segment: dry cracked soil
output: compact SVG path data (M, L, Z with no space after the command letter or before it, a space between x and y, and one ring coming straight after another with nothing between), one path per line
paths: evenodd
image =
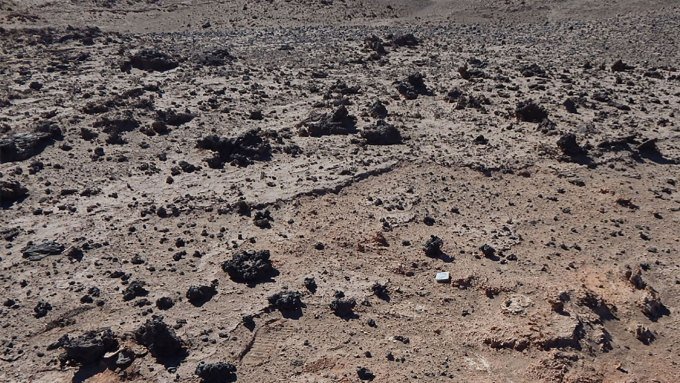
M678 382L680 347L680 4L675 0L429 0L234 0L227 1L87 0L0 0L0 382Z

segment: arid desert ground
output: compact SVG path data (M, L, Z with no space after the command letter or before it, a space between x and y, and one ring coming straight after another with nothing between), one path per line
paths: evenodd
M186 0L0 0L0 382L588 382L678 382L680 371L680 5L677 0L410 0Z

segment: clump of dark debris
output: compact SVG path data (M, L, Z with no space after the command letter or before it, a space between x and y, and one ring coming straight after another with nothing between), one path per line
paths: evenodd
M573 114L578 113L578 110L577 105L573 98L567 98L563 103L563 105L568 113L572 113Z
M242 324L248 329L252 331L255 328L256 324L254 318L254 316L250 314L247 314L242 316Z
M382 101L378 100L377 100L371 104L369 111L370 116L374 118L383 119L385 119L388 115L388 111L386 107Z
M271 222L273 221L273 217L271 216L271 212L267 209L255 212L253 219L254 225L262 229L267 229L271 228Z
M65 249L64 245L54 241L45 241L38 244L33 244L24 248L22 251L22 256L32 261L37 261L42 259L48 256L58 255L62 253Z
M488 244L484 244L479 248L482 253L484 257L492 260L497 260L500 258L495 254L497 253L496 249L492 246Z
M28 189L22 185L19 181L13 180L5 181L7 180L0 180L0 207L5 208L16 202L23 200L24 198L28 196Z
M169 109L167 110L157 110L157 122L172 126L179 126L189 122L193 120L197 116L189 111L179 112L173 109Z
M397 35L392 37L391 41L394 46L401 47L414 47L420 45L420 40L416 36L411 33L407 33L405 34Z
M179 66L179 62L167 54L155 49L143 49L133 54L127 61L122 64L121 69L126 72L133 68L134 68L150 72L157 71L163 72L173 69Z
M202 53L198 56L196 61L200 64L206 66L223 66L237 59L226 49L221 48Z
M319 137L329 135L348 135L356 132L356 117L350 114L343 104L331 113L320 113L313 112L303 121L299 124L300 128L299 132L300 136L304 136Z
M643 141L636 148L639 154L643 157L648 158L652 158L663 159L663 155L659 149L657 145L658 139L654 138ZM666 160L669 162L673 162L675 161Z
M302 294L296 291L282 291L272 295L268 297L268 301L271 307L281 311L293 311L298 310L304 307L302 300Z
M367 48L375 53L378 57L386 55L388 53L385 48L383 40L380 37L373 35L365 38L364 43Z
M441 256L443 254L442 249L443 244L443 240L437 236L432 235L426 242L423 248L425 255L429 257L434 258Z
M34 317L36 318L40 318L44 317L53 309L52 305L48 302L42 300L38 302L34 308Z
M144 282L140 281L134 281L129 283L123 292L123 300L128 301L132 300L138 297L142 297L148 295L148 291L144 286Z
M174 301L169 297L161 297L156 300L156 306L161 310L167 310L173 307L174 305Z
M63 336L53 345L49 348L61 348L66 351L59 358L62 365L87 365L95 363L102 359L106 353L117 350L119 345L115 335L110 329L95 331L89 331L75 338L71 338L68 334Z
M463 91L456 87L457 88L454 88L450 89L444 97L444 99L448 102L452 103L457 101L460 97L464 95Z
M642 299L640 303L641 310L644 315L654 322L663 316L670 315L670 310L662 303L658 294L653 288L647 287L645 294Z
M353 95L361 93L361 87L357 85L349 86L345 81L338 79L335 83L330 86L328 90L324 96L325 99L337 99L341 96Z
M433 95L433 92L428 89L424 81L425 75L418 72L409 75L406 79L397 82L397 90L404 98L408 100L412 100L416 99L419 95L423 95L428 96Z
M482 69L478 67L473 66L472 68L466 64L458 68L458 72L463 79L471 81L475 79L482 79L487 77L486 73Z
M210 135L198 140L197 145L198 148L213 151L215 155L205 160L211 168L218 169L222 168L225 163L244 167L252 164L256 161L266 161L271 159L272 149L267 139L259 129L253 129L233 138L219 137L215 135Z
M537 64L533 63L532 64L523 66L520 70L520 71L524 77L546 77L546 71L541 67Z
M574 157L584 155L587 151L577 143L576 136L574 133L568 133L563 135L558 139L557 144L558 148L566 155L570 157Z
M0 138L0 163L22 161L41 153L46 147L63 138L61 129L53 122L46 121L41 123L35 128L33 132L19 133L9 136Z
M636 337L639 341L646 345L650 345L656 338L656 334L651 330L645 326L638 324L633 331Z
M378 282L376 282L372 285L371 289L374 294L374 295L383 300L390 300L388 288L386 284L382 284Z
M186 293L186 297L191 304L195 306L201 306L210 300L213 296L217 294L218 280L213 280L209 286L204 285L198 286L190 286Z
M236 381L237 376L236 375L237 368L233 364L226 362L221 362L211 363L201 362L196 366L195 374L200 378L202 383L223 383Z
M129 111L125 111L119 114L110 116L105 116L94 122L93 127L101 130L109 135L106 140L107 144L119 145L127 143L122 136L124 132L130 132L136 130L140 125L139 121L133 117L132 112Z
M162 317L154 316L139 327L134 333L134 337L137 342L147 348L153 356L159 359L175 357L182 357L186 355L187 351L183 342L168 325L164 322Z
M372 381L375 379L375 375L372 371L365 367L361 367L357 368L357 374L360 380L365 381Z
M356 314L354 313L354 309L356 306L356 302L354 298L345 298L343 293L342 296L336 296L334 300L330 304L330 308L335 315L344 319L350 319L356 317Z
M526 100L517 104L515 111L516 118L520 121L539 123L544 119L548 117L547 111L541 106L537 104L532 100Z
M256 283L264 281L278 274L272 265L270 258L270 252L267 250L249 250L247 251L241 251L233 255L231 260L225 261L222 266L223 270L228 273L232 280L242 283Z
M612 64L611 69L612 72L621 72L633 70L635 67L623 62L621 59L618 60Z
M392 145L401 144L403 140L399 129L383 120L378 120L376 124L363 130L361 133L362 138L370 145Z
M62 43L66 43L70 41L78 41L84 45L94 45L94 39L99 37L103 34L99 28L90 26L86 27L77 27L67 26L65 29L49 27L33 28L28 28L23 33L29 34L31 42L47 45Z
M306 277L303 282L303 284L307 290L311 292L313 294L316 292L318 287L316 281L314 277Z
M603 298L592 291L586 290L578 296L576 301L578 305L584 306L589 308L603 320L610 320L616 318L617 307L607 302Z
M490 105L491 101L487 97L483 95L479 95L477 96L469 94L461 94L456 100L455 110L462 110L467 108L471 108L476 109L483 111L485 110L484 105ZM448 94L447 99L448 101Z

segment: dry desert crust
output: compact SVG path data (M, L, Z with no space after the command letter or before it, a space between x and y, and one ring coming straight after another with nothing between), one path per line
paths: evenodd
M0 0L0 382L677 382L680 375L680 5L677 0L360 0L126 0Z

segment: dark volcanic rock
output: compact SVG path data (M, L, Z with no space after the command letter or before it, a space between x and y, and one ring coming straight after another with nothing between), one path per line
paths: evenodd
M577 298L576 303L579 305L584 306L589 308L603 320L608 320L617 319L615 314L617 310L616 306L611 305L600 296L590 290L586 291Z
M80 131L80 135L83 140L87 141L91 141L98 137L100 135L96 132L95 132L88 128L83 127Z
M125 144L125 141L121 135L126 132L130 132L138 128L140 125L139 121L134 118L131 112L127 111L118 115L109 117L105 116L93 123L93 127L101 130L110 136L106 139L107 143L116 145Z
M178 165L181 170L182 171L186 173L192 173L198 170L200 170L200 168L192 164L182 160L178 162Z
M383 40L379 37L374 35L372 35L364 39L364 43L367 48L375 52L377 55L382 56L387 54L384 44Z
M104 357L105 353L117 350L119 345L115 335L110 329L96 331L89 331L75 338L70 338L68 334L59 339L57 344L66 351L60 358L62 364L88 365L97 362Z
M420 44L420 42L412 33L408 33L406 34L398 35L393 37L392 40L392 44L395 46L401 47L405 46L410 47L414 47Z
M568 113L576 113L578 112L576 103L575 102L572 98L567 98L564 102L563 104Z
M374 294L379 298L383 300L388 300L390 299L387 285L379 283L380 282L376 282L372 285L371 289Z
M0 138L0 163L22 161L41 153L46 147L63 138L61 129L52 122L43 122L33 132L21 133L17 133L11 136L4 137Z
M329 99L334 98L334 95L353 95L361 93L361 87L356 85L352 86L348 86L346 82L339 79L334 84L330 86L324 98Z
M134 281L129 283L123 292L123 300L128 301L132 300L138 297L142 297L148 295L148 291L144 287L144 282Z
M462 78L466 80L471 80L479 78L479 79L486 78L487 76L485 72L478 68L469 68L467 64L458 68L458 71Z
M65 250L65 246L61 244L54 241L45 241L41 243L28 246L22 250L22 256L32 261L37 261L42 259L48 256L61 254Z
M232 206L233 211L234 209L238 215L242 216L246 216L251 217L252 207L247 201L241 200L237 202Z
M52 308L52 307L50 303L41 300L41 301L38 302L34 308L34 317L37 318L41 318L47 315L50 310L51 312Z
M656 339L656 335L653 331L646 327L641 325L637 325L634 331L636 338L644 344L649 345Z
M303 284L307 290L311 292L312 294L315 293L318 287L314 277L306 277L303 282Z
M263 120L264 118L263 112L260 110L254 110L249 113L249 117L248 117L250 120L259 121Z
M646 140L637 146L636 148L639 154L644 157L649 158L663 158L663 156L657 145L658 139L654 138L652 139Z
M128 348L124 348L117 353L116 358L114 362L115 367L122 370L128 368L136 358L135 352Z
M133 54L127 62L123 64L123 69L127 71L131 68L134 68L150 72L155 71L167 71L175 68L179 66L178 62L170 56L154 49L144 49L134 54Z
M147 348L155 358L183 357L186 353L186 349L182 341L168 325L164 322L162 317L155 316L148 320L133 333L136 341Z
M356 317L356 315L353 310L356 306L356 301L352 298L337 297L331 302L330 307L334 314L344 319L348 319Z
M28 189L23 186L22 184L17 181L13 180L10 181L0 180L0 207L8 207L15 202L23 200L28 194Z
M242 318L242 323L244 326L245 327L251 331L255 328L256 324L254 320L254 319L253 315L244 315Z
M670 311L661 301L656 291L648 287L647 291L640 304L641 310L643 314L653 321L656 321L663 316L670 315Z
M548 117L548 113L544 108L537 104L532 100L527 100L521 102L517 104L515 111L516 118L520 121L539 123L544 119Z
M631 66L625 63L621 60L617 60L611 67L612 72L620 72L627 71L631 70L635 68L634 66Z
M639 290L645 289L647 286L646 282L642 279L642 267L638 266L633 269L628 266L624 274L625 279L632 285Z
M157 111L157 121L173 126L179 126L186 123L192 121L196 116L188 111L182 112L178 112L172 109L166 111L160 110Z
M468 94L464 94L457 98L455 109L460 110L470 108L478 109L484 111L484 105L489 105L491 104L490 100L486 97L482 95L476 96Z
M103 117L95 122L92 127L101 129L104 133L113 134L118 133L129 132L137 129L140 125L139 121L133 118L131 113L123 113L123 115L110 118L108 117Z
M560 137L557 142L557 145L564 154L568 156L573 157L585 154L586 151L577 143L575 134L571 133L567 133Z
M460 97L464 95L463 91L458 88L451 88L453 89L449 90L444 98L447 102L457 102L457 101Z
M254 214L253 221L254 225L262 229L267 229L271 228L271 222L273 221L273 217L271 216L271 212L267 209L262 211L258 211Z
M524 77L546 77L546 73L545 70L538 65L534 63L529 65L523 66L520 70L520 71Z
M489 140L484 136L483 135L479 135L472 141L477 145L484 145L488 144Z
M387 145L402 144L402 137L399 130L392 125L387 123L383 120L379 120L375 126L364 129L361 133L361 136L365 139L367 144L372 145Z
M480 250L485 257L489 259L496 260L498 260L498 256L496 254L496 249L490 245L486 244L483 244L480 248Z
M202 54L198 57L197 62L202 65L209 66L223 66L235 60L235 57L231 55L227 49L217 49L212 51L206 52Z
M196 366L195 374L200 378L203 383L223 383L236 381L236 368L233 364L225 362L209 363L201 362Z
M213 296L217 294L216 288L218 284L217 280L213 280L210 286L191 286L186 293L186 297L191 304L195 306L200 306L204 304L210 300Z
M364 367L361 367L357 368L357 374L360 380L365 381L363 380L372 381L375 379L375 376L368 368Z
M344 135L351 134L356 132L356 117L350 114L344 105L340 105L336 110L331 113L325 113L321 114L314 112L307 118L300 123L301 128L299 134L303 136L319 137L329 135Z
M386 118L388 114L388 111L384 104L379 100L376 100L371 106L369 112L371 116L375 118L382 119Z
M301 301L302 294L296 291L284 291L271 295L268 299L270 306L281 311L293 311L301 309L304 306L302 300Z
M408 76L405 80L397 82L397 90L405 99L410 100L416 99L420 95L428 95L428 96L433 94L427 87L424 82L425 76L418 72L416 72Z
M426 242L423 249L427 257L435 258L443 254L441 249L443 245L443 240L436 236L432 235Z
M158 298L156 302L156 306L161 310L167 310L173 307L174 305L172 298L168 297L160 297L162 298Z
M256 161L268 161L271 157L272 149L268 141L259 129L252 129L236 137L232 138L219 137L215 135L210 135L198 140L197 144L197 148L211 150L216 154L212 157L205 160L211 168L218 169L223 167L225 163L244 167L252 164Z
M229 274L233 281L244 283L255 283L267 280L277 274L276 270L274 269L270 260L270 252L267 250L254 251L256 250L240 251L233 255L232 259L224 262L222 266L223 270Z

